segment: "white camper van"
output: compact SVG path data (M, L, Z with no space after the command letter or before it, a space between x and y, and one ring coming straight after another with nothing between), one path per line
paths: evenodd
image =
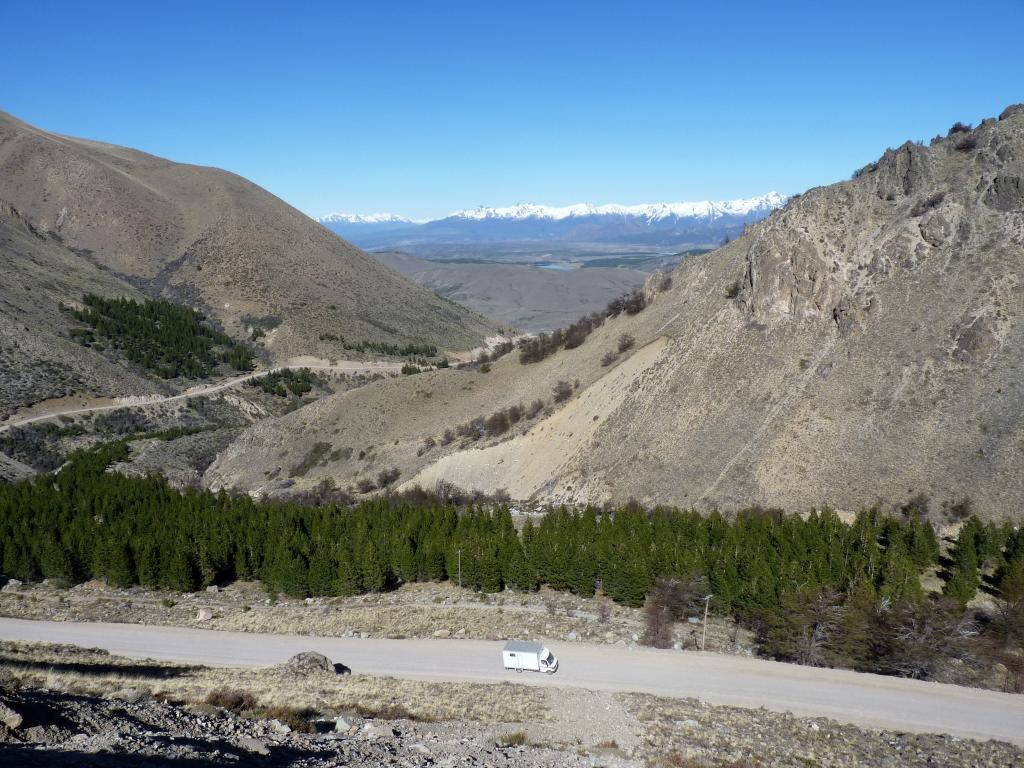
M513 669L518 672L525 670L543 672L554 674L558 668L558 660L548 649L538 643L510 640L505 645L503 651L503 661L505 669Z

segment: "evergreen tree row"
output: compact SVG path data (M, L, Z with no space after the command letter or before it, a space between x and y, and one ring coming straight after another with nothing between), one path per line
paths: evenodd
M468 587L490 592L509 587L526 591L544 584L585 597L600 591L624 605L639 606L658 577L704 578L718 612L747 613L781 609L796 595L823 588L846 592L853 584L867 585L877 596L895 601L921 598L920 573L938 563L939 547L932 525L916 517L901 521L869 510L848 525L827 510L805 517L753 510L731 517L676 510L552 511L536 525L528 521L519 534L507 509L471 508L460 513L453 506L413 504L383 497L352 507L307 507L289 503L257 503L246 497L171 489L161 477L127 477L104 469L127 455L126 443L118 442L74 456L57 475L0 487L0 572L24 580L55 577L73 583L93 578L186 591L239 579L262 579L268 586L291 596L351 594L385 590L404 582L458 580ZM974 518L966 522L954 552L946 591L963 605L980 585L979 564L986 563L1006 582L1024 579L1024 535L1006 526L983 525Z

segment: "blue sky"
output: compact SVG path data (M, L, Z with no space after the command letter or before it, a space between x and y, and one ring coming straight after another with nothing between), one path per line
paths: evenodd
M464 3L289 3L281 2L53 3L36 0L3 4L4 43L0 50L0 108L47 130L132 146L176 160L223 167L250 178L307 213L393 211L424 218L479 205L655 202L752 196L774 189L787 194L847 177L852 170L907 139L928 139L957 120L976 122L1024 99L1023 2L880 2Z

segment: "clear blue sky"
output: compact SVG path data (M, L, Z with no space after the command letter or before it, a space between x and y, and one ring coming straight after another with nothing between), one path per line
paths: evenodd
M343 3L235 2L65 2L5 0L0 18L5 33L0 55L0 108L45 129L132 146L176 160L218 166L246 176L308 213L393 211L423 218L465 207L533 202L564 204L583 201L631 203L750 196L773 189L787 193L836 180L906 139L928 139L957 120L976 122L1024 99L1024 1L977 2L819 2L515 3L375 2Z

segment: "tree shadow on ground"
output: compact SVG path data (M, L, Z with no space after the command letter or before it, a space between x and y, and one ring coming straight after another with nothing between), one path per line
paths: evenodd
M165 680L179 677L204 669L197 665L171 666L143 663L125 664L65 661L61 662L39 661L10 658L0 653L0 664L16 672L44 672L67 673L90 676L116 675L130 677L139 677L157 680Z
M0 744L0 764L6 768L130 768L137 766L147 768L220 768L224 766L258 766L278 768L300 764L318 758L328 761L337 759L342 756L285 746L271 747L269 756L261 756L236 748L226 748L224 743L209 745L209 755L200 757L178 757L99 753L93 754L76 750L42 750L31 744L10 744ZM200 740L175 739L174 744L179 746L188 743L195 749L201 749L207 743Z

